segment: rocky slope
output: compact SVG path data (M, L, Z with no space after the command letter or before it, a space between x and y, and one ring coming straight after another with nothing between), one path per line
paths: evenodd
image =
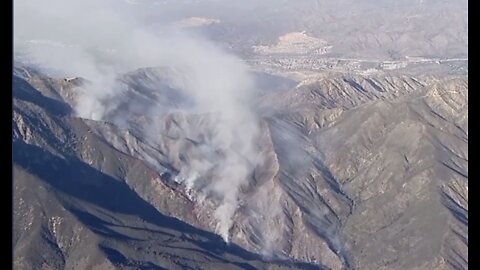
M215 234L217 223L213 216L219 199L201 187L192 189L175 181L182 169L193 165L200 153L209 149L208 141L216 116L191 114L181 109L188 105L188 99L174 89L169 81L173 75L164 70L138 70L121 78L129 87L124 96L115 101L116 109L101 122L77 118L72 111L81 81L54 80L27 68L17 68L14 83L14 117L13 122L15 209L15 261L19 268L84 268L161 269L227 269L302 269L467 269L468 219L468 85L466 76L437 77L433 76L379 75L371 76L328 74L283 90L267 89L259 93L255 110L260 118L260 135L255 147L264 162L255 167L239 195L240 205L235 211L229 232L231 244L226 244Z
M92 131L87 120L74 117L70 108L64 101L75 91L66 82L55 80L24 70L18 70L14 80L13 156L14 166L14 266L19 269L296 269L318 269L319 267L310 264L275 258L267 259L243 249L234 243L226 245L220 237L175 218L181 215L186 222L192 215L193 204L181 193L163 181L158 172L148 163L127 152L119 151L103 138ZM124 130L119 134L129 134ZM98 124L107 126L107 122Z

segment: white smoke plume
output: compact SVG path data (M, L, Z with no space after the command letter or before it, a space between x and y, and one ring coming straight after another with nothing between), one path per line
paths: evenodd
M236 57L225 52L217 46L204 39L159 28L157 24L148 25L129 3L107 0L50 0L46 1L26 0L14 0L14 46L16 54L25 56L24 60L41 67L56 70L63 76L77 76L87 79L90 83L81 89L75 109L79 116L96 120L103 119L115 106L115 98L122 95L124 90L118 83L116 79L118 75L138 68L165 66L178 71L183 76L176 81L176 86L186 93L195 102L189 111L198 114L210 114L214 120L210 122L211 134L205 139L208 147L196 149L195 158L182 168L177 180L184 183L189 189L194 189L197 181L207 181L202 190L214 194L218 199L218 206L214 214L217 224L217 231L227 242L232 221L232 217L239 205L238 191L246 184L255 166L260 162L254 142L259 130L256 117L251 111L248 104L255 86L246 66ZM196 131L186 129L183 136L188 137ZM221 158L211 159L212 152Z

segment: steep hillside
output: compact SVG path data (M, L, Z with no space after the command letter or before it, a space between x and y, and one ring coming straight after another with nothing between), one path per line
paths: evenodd
M467 269L468 217L468 86L466 76L449 77L393 75L362 76L358 75L328 74L287 89L266 89L258 94L258 102L253 109L259 118L259 133L254 146L260 160L239 189L238 200L227 233L229 244L221 240L216 214L225 199L212 188L211 183L230 183L220 172L229 171L215 166L204 172L192 187L181 179L187 170L194 170L206 162L223 165L229 149L218 149L210 143L218 120L217 115L195 114L188 111L189 98L173 87L176 74L163 69L133 71L120 79L129 87L111 103L115 108L102 122L77 118L72 111L81 81L56 80L29 69L17 68L14 85L14 117L13 121L16 212L15 259L17 264L34 269L41 267L86 269L92 267L175 269L191 268L212 269L238 268L243 269L323 268L330 269ZM34 193L28 186L39 186ZM38 251L49 250L40 256Z

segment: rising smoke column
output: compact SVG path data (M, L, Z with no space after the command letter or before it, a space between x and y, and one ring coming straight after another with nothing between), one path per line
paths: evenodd
M207 147L197 149L196 158L192 159L181 171L177 180L184 183L190 188L195 188L195 183L200 179L206 182L202 191L210 194L214 194L218 203L214 216L217 221L216 231L227 241L233 215L239 204L238 194L241 187L246 184L255 166L261 161L254 144L259 129L256 116L250 109L251 95L255 87L253 78L249 75L247 66L234 56L225 52L212 43L202 38L182 33L153 29L144 23L142 18L130 13L130 7L119 1L103 0L92 0L72 1L54 0L42 1L16 0L14 12L15 51L24 55L32 63L40 67L58 70L63 76L81 76L90 82L80 89L75 109L78 116L95 120L100 120L116 107L116 97L123 95L124 88L118 85L117 77L124 72L145 67L166 66L179 71L183 75L176 79L176 87L187 94L193 101L193 106L189 108L188 113L211 115L210 134L206 139ZM211 159L210 151L220 154L221 158ZM186 129L183 137L188 137L195 131Z
M249 106L254 88L254 82L248 71L247 67L238 59L221 51L210 43L198 40L194 42L185 41L185 37L180 37L180 41L170 39L167 43L175 45L176 50L169 51L170 65L178 70L182 70L182 79L178 83L178 87L191 96L195 102L194 112L207 116L211 119L207 125L210 132L206 137L203 147L197 147L194 151L194 157L187 166L182 168L176 181L184 183L189 187L193 188L197 179L208 177L203 191L214 193L219 199L220 203L214 214L218 222L216 230L227 241L232 218L239 204L238 192L240 188L248 183L254 169L261 160L255 142L259 134L258 119ZM196 132L187 126L185 132L185 137L193 137ZM220 158L216 157L212 152L219 153ZM170 49L174 46L165 46Z

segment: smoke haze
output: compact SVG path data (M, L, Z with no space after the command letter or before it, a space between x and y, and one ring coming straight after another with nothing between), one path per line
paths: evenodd
M118 96L122 96L124 89L116 78L121 74L139 68L164 66L175 70L182 76L174 79L174 87L184 92L194 101L190 112L200 114L213 114L215 119L211 127L212 132L205 142L207 146L196 149L195 157L180 172L176 180L185 184L189 188L194 188L196 180L207 175L216 176L203 188L209 192L213 192L220 200L214 216L217 221L217 232L228 241L228 231L231 226L231 219L238 205L238 192L242 185L248 183L248 178L259 160L254 144L258 131L256 116L252 113L248 105L255 86L246 66L236 57L225 52L214 44L199 36L152 27L144 23L144 18L127 13L129 6L124 3L106 0L69 1L51 0L45 2L18 0L15 4L15 47L16 55L23 55L32 64L44 69L55 70L59 76L78 76L90 81L80 91L75 109L79 117L101 120L110 112L116 108ZM195 131L187 128L183 137L192 136ZM223 158L212 159L212 152L219 153ZM158 132L158 126L151 129Z

